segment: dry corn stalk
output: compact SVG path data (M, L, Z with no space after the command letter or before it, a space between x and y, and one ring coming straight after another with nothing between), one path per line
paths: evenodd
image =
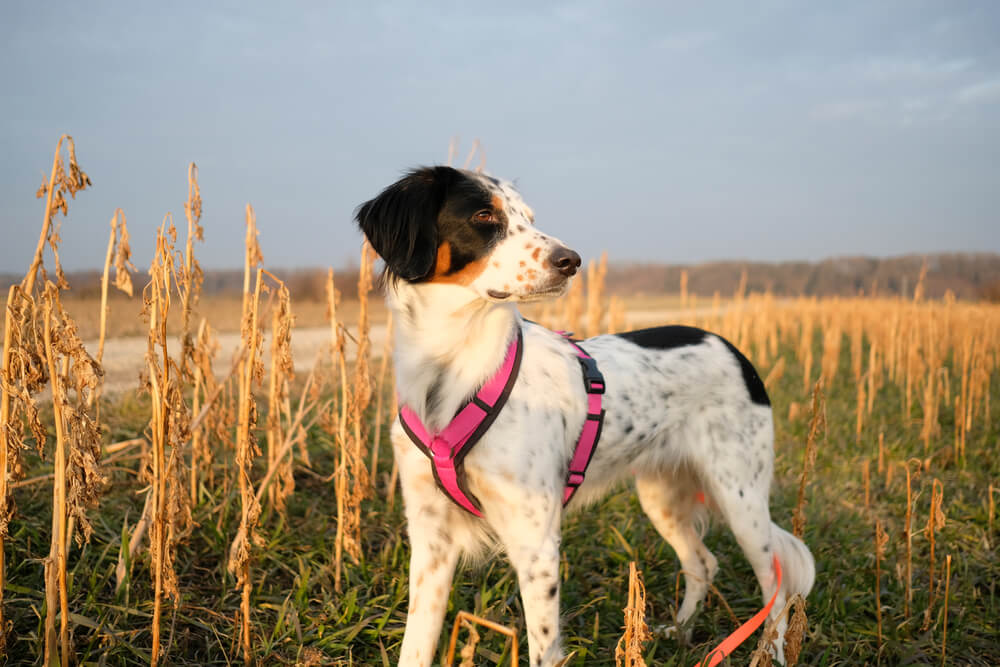
M785 370L785 357L780 357L766 376L764 383L767 388L773 390L776 383L783 377Z
M245 663L250 664L253 660L251 641L250 602L252 583L250 572L250 559L251 545L264 543L255 531L261 507L254 494L251 477L253 461L260 453L256 438L257 406L253 391L254 384L260 382L263 372L259 352L262 337L260 327L260 298L263 280L263 269L257 268L254 291L250 292L250 275L254 267L258 267L262 259L258 243L255 219L252 207L248 204L246 208L247 224L242 323L241 327L242 345L246 353L239 371L239 412L236 442L236 465L241 501L241 518L239 532L230 551L228 571L236 576L238 586L241 590L241 610L238 634Z
M474 615L463 610L456 615L449 642L449 646L444 664L448 666L452 665L460 627L472 627L472 624L478 624L509 637L511 641L511 666L518 665L518 644L516 630Z
M144 384L150 394L152 410L150 425L151 454L149 472L152 499L150 505L150 561L154 582L154 610L151 629L152 637L151 663L158 664L161 657L160 637L163 595L167 595L177 602L179 594L173 563L176 544L190 532L192 523L185 479L180 470L183 459L182 450L189 436L190 414L184 399L180 366L169 356L167 344L167 318L170 312L171 296L178 273L174 265L176 232L172 219L168 214L158 231L156 249L149 273L150 281L143 293L144 311L149 327Z
M645 590L641 576L641 572L637 570L635 561L631 561L629 565L629 577L628 600L624 612L624 632L615 649L615 659L617 667L622 667L623 662L628 667L645 667L646 664L642 655L643 644L652 636L645 621Z
M947 638L948 616L948 611L950 592L950 574L951 554L946 556L945 592L943 618L942 650L941 655L941 662L942 666L946 665L946 648Z
M580 331L580 321L584 308L584 281L580 278L578 278L571 283L569 291L566 296L562 301L564 306L561 318L561 326L570 332Z
M809 429L803 462L803 470L801 474L796 507L793 517L793 534L801 539L803 535L805 524L804 508L805 504L805 493L809 475L814 465L819 439L823 437L826 425L825 402L822 391L823 380L818 380L813 388L811 404L811 415Z
M864 493L865 509L870 509L870 459L864 458L862 465L862 474Z
M385 383L388 376L387 371L391 359L392 341L392 330L393 326L392 311L390 310L387 317L385 338L379 370L374 389L376 398L374 433L372 441L372 451L369 471L373 486L376 482L378 473L378 466L381 437L381 431L383 419L383 400L386 390Z
M64 410L66 406L56 356L52 349L51 322L53 318L51 298L48 293L43 305L44 340L47 362L52 383L54 420L56 435L56 446L54 456L54 473L51 545L49 555L45 562L46 613L45 624L45 662L51 666L58 662L64 667L68 664L68 607L66 591L67 525L66 498L66 446ZM59 609L60 627L57 636L55 620L57 607Z
M881 520L876 520L875 545L875 559L876 563L875 582L875 600L877 627L877 635L880 648L882 644L882 621L881 586L880 582L881 576L881 562L884 556L884 551L890 538L883 528Z
M930 627L932 610L935 600L935 586L936 582L935 569L935 533L943 528L946 523L946 518L942 508L943 496L943 485L938 479L934 479L932 485L932 492L928 520L925 529L927 533L930 547L928 574L929 583L928 592L928 605L925 611L923 629L925 630Z
M185 205L185 215L187 222L187 235L183 260L176 268L176 283L181 299L182 316L180 370L185 381L193 378L194 351L195 343L192 333L192 319L194 310L197 306L203 281L203 272L194 255L194 240L203 241L203 229L200 224L202 205L197 177L197 167L192 161L189 165L188 174L189 195Z
M304 441L310 429L320 417L326 407L317 409L318 398L319 394L315 389L315 365L306 380L300 396L295 415L291 420L281 447L276 452L275 460L269 467L266 473L259 483L253 495L254 503L259 507L264 495L286 456L290 456L294 447ZM230 546L229 559L231 563L239 558L239 550L245 547L246 536L242 526ZM305 416L313 415L309 422L305 423Z
M277 302L272 311L272 330L270 356L267 427L267 458L269 466L275 466L277 470L277 481L267 490L268 502L279 511L284 511L286 499L294 490L294 482L291 452L279 458L278 453L284 441L283 416L286 423L291 420L288 394L289 384L294 378L294 368L291 350L291 337L294 320L291 311L290 295L287 286L275 277L271 276L277 283Z
M785 636L784 652L787 666L792 667L797 665L806 631L808 620L805 612L806 600L799 594L795 594L788 603L789 607L794 606L795 610L789 623Z
M625 331L627 327L624 301L620 297L614 295L609 298L608 313L608 334L619 333Z
M197 415L201 412L203 399L216 391L218 386L212 368L212 361L218 349L218 345L206 320L203 317L197 332L193 351L194 373L194 384L192 392L192 414ZM191 430L191 454L189 471L190 477L190 505L195 506L198 498L198 478L199 472L210 470L213 456L212 448L208 445L208 425L203 425L199 419L197 424L192 421Z
M127 295L132 296L133 289L130 272L136 270L130 259L131 252L125 216L121 208L117 208L110 222L111 229L101 284L101 308L98 351L96 359L99 364L102 360L106 334L106 323L108 311L107 298L111 264L115 265L115 286Z
M339 593L341 587L344 552L356 561L360 558L361 501L371 492L369 472L365 466L365 446L368 439L365 412L370 402L372 392L369 369L370 346L367 302L372 283L371 277L375 253L366 242L362 248L358 287L359 303L358 343L352 389L347 385L346 362L342 326L339 330L336 344L341 380L341 406L338 430L339 459L336 478L337 512L337 529L334 552L335 588Z
M592 260L588 265L587 276L587 317L586 338L602 334L601 326L604 319L604 301L605 281L607 273L607 253L603 252L598 263Z
M47 433L39 418L35 396L51 381L54 417L57 434L54 459L53 515L50 554L45 562L46 610L43 639L46 664L67 664L70 658L66 567L70 540L77 522L82 530L76 541L89 540L91 529L85 510L94 505L105 479L99 468L100 440L97 424L87 410L100 384L103 371L87 353L72 321L64 311L59 298L60 290L68 287L59 261L59 226L54 220L55 211L68 212L67 193L72 197L91 183L77 164L73 139L64 134L57 143L49 180L39 188L38 197L47 197L42 227L33 260L21 284L10 289L5 313L0 420L0 603L0 651L2 655L7 624L3 617L4 560L3 543L14 510L9 485L24 476L19 452L25 447L26 423L40 453L46 448ZM43 258L46 245L53 254L56 282L49 281ZM64 163L61 153L64 139L69 159ZM40 290L35 286L40 274L44 285ZM59 631L54 630L57 613L60 621Z
M906 462L906 509L904 530L905 542L905 580L904 617L909 618L910 612L910 605L913 593L912 588L912 505L913 505L911 464L916 462L918 472L920 463L919 459L912 459Z

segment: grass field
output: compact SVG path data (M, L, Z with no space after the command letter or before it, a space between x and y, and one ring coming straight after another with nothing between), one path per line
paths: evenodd
M944 631L943 592L932 606L929 628L923 629L928 597L928 541L921 531L927 520L933 478L943 483L947 523L937 536L938 586L946 553L952 557L949 583L948 664L998 664L1000 653L995 640L1000 628L996 526L990 531L988 493L1000 478L995 423L981 422L969 432L965 464L955 463L945 437L933 449L927 472L913 475L913 597L908 617L904 612L906 474L902 462L924 456L917 411L903 416L896 387L883 388L860 442L855 442L855 392L846 351L826 401L828 432L819 449L808 492L806 539L818 561L818 584L809 599L809 627L802 658L803 664L939 664ZM388 465L376 477L376 496L363 503L362 560L346 568L343 594L333 592L331 566L336 502L330 477L336 469L336 442L323 428L313 428L308 437L311 468L298 467L286 515L267 509L261 519L262 545L253 558L253 620L255 653L262 663L379 664L396 654L405 619L407 549L400 503L387 503ZM642 514L628 488L595 507L566 519L563 603L567 647L581 651L579 664L610 664L621 629L629 560L635 560L644 575L651 622L667 622L676 601L678 562ZM124 528L141 513L143 483L137 474L143 452L139 447L109 463L111 483L94 515L94 534L89 544L71 554L69 590L75 648L80 663L135 664L149 661L151 597L147 558L140 555L125 586L116 594L113 580ZM239 519L237 486L232 481L232 448L222 441L212 467L215 484L202 484L194 511L196 526L175 557L182 599L166 611L165 642L167 664L226 664L240 659L233 631L240 600L225 557ZM12 624L7 655L14 663L38 660L44 603L41 559L48 545L51 483L44 480L15 489L19 510L8 543L7 617ZM793 364L770 389L778 420L777 469L771 508L778 522L789 527L803 458L806 419L787 420L790 403L805 403L802 376ZM458 572L449 612L465 609L517 628L522 624L515 577L502 558ZM717 525L706 540L723 565L715 584L733 612L743 621L761 604L753 576L728 532ZM725 606L714 600L695 620L693 646L682 647L672 640L656 639L645 648L648 664L692 665L735 626ZM141 436L149 421L149 403L125 394L105 402L106 441L117 442ZM882 565L883 641L875 635L874 520L882 519L890 536ZM886 433L884 460L894 465L892 479L877 471L877 433ZM480 646L481 661L488 663L503 651L500 639L486 636ZM51 469L33 455L26 460L29 480ZM870 507L865 506L862 464L870 460ZM941 412L942 434L953 432L953 413ZM733 656L734 665L747 662L749 647ZM391 460L383 437L381 461Z
M198 300L192 251L161 228L145 312L139 334L149 336L146 390L98 397L89 353L72 336L73 304L62 305L57 284L35 282L44 243L6 310L0 462L0 520L3 659L9 664L179 665L284 664L393 665L406 621L408 548L384 421L392 412L393 383L366 335L379 310L367 302L370 285L362 281L352 310L337 310L334 295L310 315L330 328L331 352L314 368L289 369L261 358L285 360L291 322L280 281L263 271L248 206L246 287L239 309ZM620 328L632 308L644 324L669 309L671 321L717 330L746 352L765 379L776 414L776 468L771 507L776 522L791 529L807 454L811 387L823 377L825 423L804 488L804 535L818 566L800 665L1000 664L996 495L1000 482L1000 431L992 414L1000 398L1000 306L921 299L920 279L914 299L799 299L785 302L739 289L726 304L679 295L630 303L603 294L601 265L593 264L563 302L528 313L542 323L588 333ZM622 488L597 505L567 517L563 527L562 608L566 648L577 651L576 665L610 665L622 630L630 561L643 572L650 624L669 623L678 601L679 563L642 514L629 488ZM762 604L754 577L727 530L715 525L705 541L721 561L716 592L693 622L692 644L653 638L643 649L649 665L693 665ZM458 570L445 623L465 610L515 629L527 653L516 579L502 556ZM233 370L197 324L201 316L239 322L244 348ZM66 179L83 189L71 152L69 164L53 164L42 242ZM498 664L509 655L502 636L482 630L475 664ZM189 173L188 238L196 237L201 202L193 167ZM165 342L172 330L191 341L172 357ZM732 665L750 662L752 641L729 658Z

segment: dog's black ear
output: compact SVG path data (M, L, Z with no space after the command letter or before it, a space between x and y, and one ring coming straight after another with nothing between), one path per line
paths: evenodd
M384 261L390 274L411 282L420 280L430 275L434 268L438 244L437 221L438 214L444 203L448 188L462 175L451 167L425 167L413 171L358 208L355 216L359 226L375 250Z

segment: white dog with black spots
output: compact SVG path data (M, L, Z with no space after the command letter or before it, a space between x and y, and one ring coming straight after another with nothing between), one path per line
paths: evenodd
M587 401L576 351L559 335L522 318L516 304L564 294L581 261L578 255L534 226L533 213L511 185L481 174L443 166L416 169L358 208L357 223L385 263L386 298L395 318L394 364L399 402L410 407L432 434L440 431L498 369L518 329L523 332L523 357L514 387L494 423L464 459L465 480L482 505L481 519L460 508L436 484L428 458L409 439L396 419L391 438L399 470L411 549L408 616L398 664L408 666L431 665L439 639L455 567L460 555L482 555L501 545L516 571L525 615L531 666L562 665L565 659L560 637L559 574L563 491L569 464L586 415ZM592 338L579 343L595 359L606 381L604 429L582 485L565 510L576 510L601 497L616 484L633 478L641 506L660 534L676 552L685 575L685 595L675 620L682 625L695 613L717 571L717 560L702 542L699 528L712 510L728 524L756 574L765 602L776 592L773 558L778 557L785 576L770 615L776 620L790 595L808 595L815 579L815 563L806 545L771 521L768 501L773 469L773 418L765 388L747 358L721 337L695 328L674 326ZM783 662L784 619L778 621L774 655Z

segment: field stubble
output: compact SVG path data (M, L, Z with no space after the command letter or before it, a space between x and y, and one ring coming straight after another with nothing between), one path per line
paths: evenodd
M327 304L289 304L281 281L264 271L249 207L244 299L202 300L194 249L201 232L196 169L189 170L188 239L182 248L171 218L160 229L158 264L142 300L110 299L110 319L102 325L100 301L59 299L60 285L41 270L44 245L58 249L52 216L83 183L70 145L69 162L54 162L39 253L5 309L3 487L0 492L2 627L7 663L196 664L391 664L405 624L408 549L385 423L396 411L389 367L369 361L388 352L384 310L368 302L370 283L360 281L357 301L341 301L331 275ZM996 664L1000 662L997 539L994 494L1000 482L996 420L1000 307L954 301L926 302L918 287L913 299L777 299L738 288L731 297L700 301L688 293L683 275L678 296L623 299L603 294L604 258L560 301L525 313L543 324L588 335L671 320L718 331L746 352L765 379L776 414L776 469L771 512L785 526L795 513L819 566L799 659L804 664ZM564 521L563 611L567 648L578 651L574 664L614 664L626 605L630 623L668 622L677 606L679 571L675 556L645 519L629 489ZM629 657L660 665L692 665L761 604L754 577L730 535L717 527L705 540L722 563L716 591L694 621L692 645L647 636L641 626L626 630ZM504 626L525 641L515 576L502 557L459 570L449 604L448 621L461 609ZM100 392L101 384L83 377L95 346L70 344L75 326L83 337L146 335L136 352L147 391ZM493 664L511 654L507 636L485 630L464 649L470 660ZM127 245L123 216L112 228L108 262ZM322 340L288 364L288 350L301 334ZM746 645L732 657L735 665L761 659ZM82 497L81 478L103 494ZM54 383L55 402L36 401ZM45 327L68 339L53 346ZM108 341L103 360L110 367L114 344ZM224 343L215 330L241 335Z

